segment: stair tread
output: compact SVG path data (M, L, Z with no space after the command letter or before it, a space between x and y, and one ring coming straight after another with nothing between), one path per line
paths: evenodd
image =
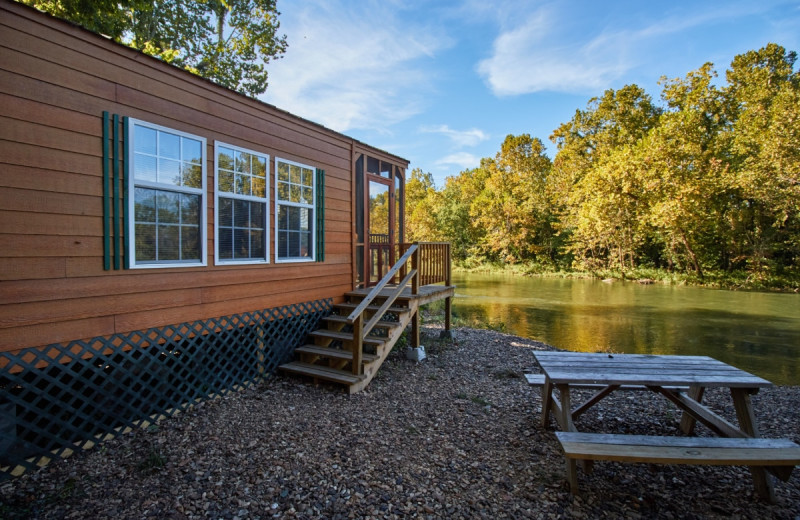
M410 309L406 307L389 307L385 312L406 313L410 312ZM352 310L359 306L355 303L339 303L334 305L334 307ZM368 306L366 309L373 312L380 310L380 306Z
M315 345L304 345L295 349L295 352L317 355L340 359L352 360L352 352L345 350L327 347L323 347ZM362 353L362 361L366 363L379 359L377 355L367 353Z
M339 340L352 340L353 336L352 332L343 332L320 329L310 333L311 336L321 337ZM386 342L386 338L382 338L373 336L368 336L364 339L364 343L374 345L381 345Z
M281 365L280 369L285 371L317 378L348 385L356 384L366 378L362 375L358 376L347 371L306 363L295 361Z
M345 296L350 297L359 298L363 299L366 295L363 292L355 291L345 293ZM402 294L396 297L396 301L402 301L406 302L411 300L414 298L410 295L404 295ZM388 295L384 295L378 294L375 299L384 299L388 297Z
M347 316L329 315L323 319L330 321L341 323L347 323ZM376 323L376 326L387 327L393 327L400 326L400 322L391 321L387 321L381 320Z

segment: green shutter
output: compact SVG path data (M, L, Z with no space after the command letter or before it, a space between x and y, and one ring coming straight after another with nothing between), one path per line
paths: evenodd
M316 216L316 231L315 254L315 261L320 262L324 262L325 258L325 174L324 170L316 169L316 206L315 210Z
M110 188L109 172L110 170L109 163L111 159L109 152L109 113L104 110L102 121L103 125L102 132L102 148L103 164L102 168L103 176L103 209L104 213L103 220L103 260L104 270L111 270L111 265L110 253L111 247L110 225L111 213Z
M128 174L128 151L126 145L128 141L127 118L104 111L102 117L103 127L102 131L103 183L103 264L104 270L111 270L113 257L113 269L129 268L127 245L123 238L128 217L127 201L128 191L126 182ZM120 122L124 126L120 133Z

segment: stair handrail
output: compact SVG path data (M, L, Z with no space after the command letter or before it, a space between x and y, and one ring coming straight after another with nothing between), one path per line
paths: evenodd
M410 281L412 282L412 293L416 294L419 286L418 281L418 244L414 243L395 264L345 320L353 326L353 339L351 344L352 354L352 374L362 376L363 343L365 338ZM363 313L381 291L393 278L399 269L407 262L412 257L412 269L406 275L403 280L383 304L368 323L364 325Z
M378 295L383 288L392 280L394 276L399 270L418 249L418 243L414 243L386 274L381 280L368 294L362 301L350 314L347 318L347 323L353 324L356 320L372 302ZM412 267L416 268L416 265Z

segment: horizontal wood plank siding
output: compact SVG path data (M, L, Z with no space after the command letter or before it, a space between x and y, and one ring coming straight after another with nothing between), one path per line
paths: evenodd
M8 0L0 0L0 352L125 332L326 298L338 299L352 287L352 147L365 147L353 139L271 106L240 95L83 30ZM207 138L207 267L155 269L103 270L102 112L131 117ZM266 265L214 265L214 143L219 141L270 155L270 263ZM295 161L325 170L325 263L275 263L274 158ZM407 167L406 161L390 155L393 162Z

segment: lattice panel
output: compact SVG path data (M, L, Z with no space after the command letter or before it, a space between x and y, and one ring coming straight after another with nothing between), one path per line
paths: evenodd
M67 456L77 449L87 448L126 429L146 426L161 415L172 415L212 395L223 395L233 389L251 385L274 372L278 365L289 360L294 350L331 310L332 300L328 299L136 332L23 350L15 354L0 353L0 465L0 481L42 465L55 456Z

